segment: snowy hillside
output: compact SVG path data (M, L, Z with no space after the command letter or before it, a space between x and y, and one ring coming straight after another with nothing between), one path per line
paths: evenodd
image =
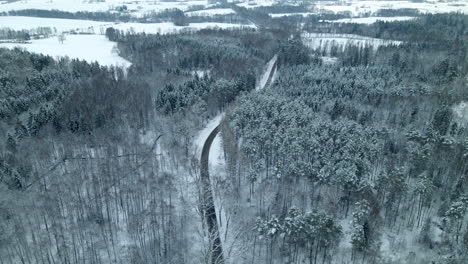
M374 13L381 9L396 9L413 8L418 10L423 13L436 13L455 12L468 13L468 3L465 1L438 1L436 0L424 2L400 1L368 1L348 0L343 1L319 1L316 7L323 10L331 11L336 13L341 12L349 12L353 14L353 16L358 16L365 13Z
M229 8L213 8L215 9L210 9L194 11L186 12L185 15L190 16L207 16L220 15L224 15L235 14L235 12L233 9Z
M373 38L350 34L339 34L317 33L304 33L301 35L305 45L310 48L314 50L324 51L322 52L330 53L331 49L336 46L339 50L343 51L347 46L352 45L356 46L363 47L368 45L373 47L376 50L379 46L390 45L398 45L402 43L400 41L388 40Z
M9 28L15 30L31 30L39 28L50 28L58 33L66 31L71 31L89 33L94 33L94 30L101 27L109 26L115 24L111 22L101 22L86 20L67 19L47 18L28 17L22 16L0 16L0 28Z
M67 56L73 59L74 58L91 62L97 62L102 65L109 66L113 65L125 68L129 67L132 64L118 55L115 48L115 44L102 35L67 35L63 43L60 43L57 37L53 37L39 40L32 40L31 43L22 44L12 43L0 43L0 48L13 48L18 47L23 48L31 52L39 53L52 56L53 57L63 57Z
M326 22L339 23L349 23L366 24L370 24L374 23L378 21L388 22L399 21L406 21L415 19L415 17L412 17L403 16L399 17L373 17L355 18L332 20Z

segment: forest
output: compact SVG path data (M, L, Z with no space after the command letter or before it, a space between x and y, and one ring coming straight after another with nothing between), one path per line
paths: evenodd
M0 49L0 264L207 263L305 263L462 264L468 262L468 125L466 102L468 98L468 16L457 13L418 16L416 20L367 24L344 24L320 22L324 16L269 18L268 13L303 12L304 6L266 7L249 9L231 5L241 20L256 23L257 29L211 29L167 35L124 32L107 27L106 38L116 43L119 55L133 63L128 70L67 58L58 59L17 49ZM199 133L221 112L220 138L224 163L210 174L222 247L223 259L214 259L203 206L203 192L199 160L194 147ZM346 45L343 50L334 47L332 55L307 49L301 38L301 32L352 34L376 38L403 41L400 45L374 47ZM94 19L88 14L28 10L30 15L75 18ZM276 54L278 58L263 90L258 88L265 66ZM0 35L22 39L25 32L0 31ZM155 19L174 19L179 11L168 11ZM126 16L109 13L98 19L123 20ZM336 63L324 63L327 56L336 57ZM182 13L180 23L193 20ZM327 20L346 16L325 14ZM383 10L386 15L402 15ZM410 16L415 10L402 10Z

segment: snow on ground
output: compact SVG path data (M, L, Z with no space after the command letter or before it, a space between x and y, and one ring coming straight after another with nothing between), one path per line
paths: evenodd
M461 126L465 127L468 123L468 102L461 102L461 103L452 107L452 109L454 113L454 120Z
M53 10L58 10L71 12L86 11L92 12L113 10L117 7L126 6L129 13L136 16L140 16L145 13L155 11L157 12L166 9L176 8L184 11L193 6L198 5L206 5L208 4L206 0L175 1L166 1L158 0L154 1L150 0L116 0L94 1L72 0L20 0L12 2L0 4L0 12L5 11L30 9Z
M175 33L183 31L195 31L208 28L233 29L236 28L256 28L255 25L232 24L226 23L205 22L197 23L191 23L187 26L176 26L171 22L165 22L161 23L123 23L112 25L113 28L127 32L141 33L154 34L162 34ZM101 27L101 33L104 34L107 27Z
M321 59L322 59L322 63L326 65L331 65L335 64L338 60L338 58L336 57L326 56L322 56Z
M248 8L252 8L264 6L271 6L276 4L277 2L278 1L270 0L256 0L258 1L253 0L250 0L237 4L238 6Z
M467 1L462 0L447 2L437 0L417 3L409 1L368 1L348 0L338 2L330 1L322 1L317 3L317 8L330 11L335 13L342 12L351 12L354 16L358 16L361 14L369 12L373 14L377 12L380 9L394 9L413 8L418 10L423 13L434 13L457 12L468 13L468 5Z
M208 28L219 28L223 29L242 28L256 28L256 26L254 25L234 24L226 23L202 22L200 23L190 23L189 26L183 27L187 29L191 29L198 30Z
M229 8L214 8L216 9L211 9L201 10L195 11L185 12L185 15L190 16L204 16L223 15L234 14L236 13L233 9Z
M206 140L212 131L219 125L221 121L224 116L224 113L220 113L209 121L204 128L198 134L195 138L194 141L194 153L197 158L200 158L202 152L203 146ZM216 164L216 160L212 159L218 156L212 152L213 150L218 147L214 147L215 143L213 141L212 146L210 153L209 160L210 164Z
M129 31L137 33L158 34L176 33L183 30L192 30L194 31L206 28L220 28L224 29L245 27L254 28L256 27L253 25L248 25L210 22L195 23L191 23L187 26L175 26L172 22L154 23L123 23L101 22L85 20L62 19L29 17L21 16L0 16L0 28L6 27L15 30L33 30L42 27L48 27L53 30L56 29L57 33L72 31L79 33L106 34L105 33L106 28L111 27L127 32Z
M62 44L59 42L57 37L45 38L47 39L34 40L29 43L1 43L0 47L9 48L19 47L35 53L40 53L54 57L62 57L66 56L91 62L97 62L102 65L110 66L113 65L125 68L129 67L131 63L119 56L115 51L115 44L102 35L66 35L66 39Z
M47 18L30 17L20 16L0 16L0 28L9 28L15 30L31 30L36 29L42 27L48 27L54 30L55 28L57 32L70 31L93 33L95 27L100 27L112 25L114 23L106 22L101 22L86 20L65 19Z
M304 33L301 35L303 41L305 45L314 50L327 51L325 52L330 53L332 47L337 45L342 52L348 45L354 45L362 47L368 45L372 46L376 51L379 46L392 45L399 45L403 42L399 41L380 39L368 37L361 36L352 34L341 34L319 33Z
M318 13L309 12L305 12L307 13L270 13L269 16L273 18L289 16L300 16L307 17L307 16L316 14Z
M401 16L399 17L372 17L356 18L352 18L333 20L328 20L325 22L338 23L347 23L366 24L370 24L374 23L378 21L388 22L399 21L406 21L416 19L416 17Z
M264 88L266 86L272 70L277 60L278 56L276 55L267 63L266 68L259 81L259 82L256 87L256 90L260 90Z

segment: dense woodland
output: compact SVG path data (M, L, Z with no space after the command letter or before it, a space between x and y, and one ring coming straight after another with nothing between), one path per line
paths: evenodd
M381 47L375 54L365 48L348 47L339 57L337 65L323 65L312 56L308 62L302 59L281 61L279 77L270 88L261 92L242 96L229 113L224 128L230 183L232 197L253 204L258 219L245 219L256 225L260 239L253 254L269 263L327 263L335 261L339 263L351 262L391 263L386 252L381 254L382 247L392 246L401 256L396 263L463 263L467 261L468 232L466 224L467 214L467 120L457 120L451 107L465 100L468 95L466 80L467 68L466 15L428 15L417 22L399 23L378 23L368 26L384 35L397 36L408 43L400 46ZM400 244L405 232L415 236L414 244Z
M221 129L226 168L211 174L226 263L422 263L461 264L468 262L468 120L459 117L453 108L468 100L467 76L468 72L468 17L460 14L425 15L415 21L355 25L307 22L304 29L311 32L347 33L404 41L403 45L378 48L347 46L344 50L333 52L338 61L332 65L323 63L321 53L309 50L302 43L296 25L303 21L302 17L271 20L264 11L234 7L242 18L256 23L260 29L213 30L167 35L131 34L108 28L105 35L117 44L120 55L133 63L128 71L67 59L56 59L19 50L0 50L0 264L67 263L211 263L209 241L202 212L198 161L193 150L195 137L209 119L222 111L226 113ZM265 65L276 53L278 70L270 86L260 91L254 91Z

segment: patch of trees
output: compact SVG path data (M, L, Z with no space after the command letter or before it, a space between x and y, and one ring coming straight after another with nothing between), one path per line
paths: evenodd
M7 28L0 28L0 40L6 40L27 41L31 39L31 37L28 30L24 30L18 31Z
M46 38L53 34L54 34L58 31L54 28L46 27L37 27L39 28L35 28L27 30L15 30L8 28L0 28L0 40L4 40L7 42L25 42L31 40L31 39Z
M399 9L379 9L376 13L377 16L383 17L387 17L406 16L410 16L415 17L421 15L421 14L418 9L410 8L401 8Z
M255 86L256 74L265 61L272 57L277 44L271 35L262 34L253 30L203 30L196 33L191 33L172 35L125 34L110 28L105 32L109 39L118 42L121 55L131 60L134 64L132 72L150 75L163 71L182 77L178 81L167 83L157 90L157 108L166 114L177 112L184 112L194 105L213 111L223 107L234 99L239 93L252 90ZM203 76L199 77L187 73L201 72Z
M129 122L134 117L128 114L125 119L121 119L123 111L135 107L145 107L145 111L150 107L141 102L137 104L132 98L136 96L143 98L141 84L123 80L123 72L119 69L101 67L97 64L90 64L76 60L61 59L60 61L55 61L50 57L28 53L17 49L12 51L0 49L0 60L3 65L0 74L0 98L1 102L0 113L1 123L3 128L0 135L10 147L10 161L3 166L7 172L1 180L6 183L12 188L22 189L28 183L24 180L30 176L26 174L16 175L9 165L28 163L15 161L16 147L17 143L26 138L40 136L45 127L51 127L56 134L65 133L92 134L98 129L112 126L119 122ZM143 116L138 116L139 120L136 124L143 122ZM131 88L133 93L127 95ZM142 108L140 108L137 112L142 113Z

